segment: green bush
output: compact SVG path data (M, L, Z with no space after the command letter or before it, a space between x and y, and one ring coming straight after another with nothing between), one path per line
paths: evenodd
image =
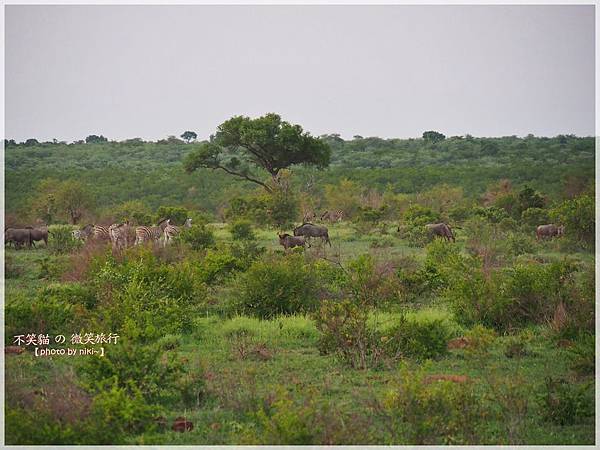
M540 401L542 408L543 417L549 421L561 425L570 425L579 423L586 418L594 416L594 394L593 383L574 384L564 379L556 379L549 377L545 380L543 392L540 395Z
M422 321L409 320L403 315L397 324L385 330L381 339L385 344L385 351L387 355L394 358L405 357L421 360L439 358L447 353L447 344L450 337L450 331L444 320L437 319Z
M51 225L48 229L49 233L48 238L48 247L50 252L59 254L70 253L82 246L82 242L74 238L72 234L73 228L69 225Z
M251 241L256 239L252 226L252 224L249 220L239 219L230 225L229 229L231 234L234 241Z
M353 368L364 369L371 367L376 367L382 362L383 352L381 347L380 334L377 329L368 325L368 309L361 307L355 302L350 300L336 301L329 300L322 303L321 307L315 317L317 330L319 331L318 349L322 355L331 354L336 355L345 364Z
M305 260L303 255L292 255L273 257L269 259L255 261L241 279L238 307L244 312L262 318L270 318L281 314L285 315L313 311L318 303L318 278L313 266Z
M76 307L68 300L61 297L51 296L36 296L30 299L24 295L13 295L7 302L5 307L6 321L6 338L12 341L13 336L20 335L35 334L36 336L40 334L48 334L52 335L61 334L65 334L66 330L70 330L71 325L76 324L77 311ZM80 326L79 322L76 326Z
M91 273L100 305L97 309L97 321L100 327L125 335L130 340L145 342L157 339L165 334L179 334L190 330L193 314L206 304L206 286L202 283L201 268L190 260L174 263L166 263L159 260L149 248L136 247L128 250L121 256L121 260L117 261L110 254L96 260Z
M150 404L170 405L182 401L182 393L179 383L185 372L183 364L173 352L165 352L158 343L145 345L129 341L126 337L121 336L117 343L106 347L104 356L91 356L84 359L79 366L79 372L86 387L93 392L99 393L104 391L107 383L114 384L132 396L139 394Z
M441 381L427 382L424 369L412 373L404 367L400 374L400 382L384 399L382 407L383 418L393 434L393 443L402 442L409 442L415 445L460 445L481 443L481 430L487 420L485 411L472 383L454 383L450 381Z
M590 333L585 333L577 339L574 346L568 349L568 354L572 369L579 375L593 375L595 372L595 335Z
M595 228L595 198L591 195L583 195L566 201L559 205L550 212L551 219L557 223L565 226L565 237L580 246L588 250L594 248Z
M574 290L573 272L577 269L572 263L565 261L545 265L535 263L521 264L488 273L479 267L476 259L465 260L460 270L454 271L445 293L457 318L464 324L471 325L478 323L500 330L517 328L533 323L545 323L551 318L560 302L565 302Z
M45 286L40 290L39 295L42 301L58 300L66 304L78 305L83 306L88 309L92 309L96 306L97 300L94 292L91 286L80 283L53 283Z
M217 250L208 250L199 269L200 276L200 280L210 285L222 280L232 273L239 269L240 269L241 263L231 252L228 248L224 248Z
M107 386L93 398L89 417L83 431L87 435L85 439L86 443L97 445L108 445L123 444L127 435L138 434L154 427L155 407L148 405L135 385L135 381L132 381L127 388L120 387L117 383Z
M181 228L180 233L176 236L176 240L185 243L195 250L200 250L214 247L215 243L215 239L214 234L210 228L203 224L195 224L188 228Z

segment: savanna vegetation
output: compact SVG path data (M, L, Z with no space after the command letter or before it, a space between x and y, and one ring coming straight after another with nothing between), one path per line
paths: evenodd
M6 444L416 444L594 444L595 429L594 241L595 237L594 139L573 136L477 138L471 136L449 137L431 130L418 139L316 137L272 114L256 119L237 117L221 124L210 139L199 143L193 130L155 143L134 139L116 143L95 135L75 143L5 142L7 226L49 225L49 245L5 249L5 343L15 352L6 354ZM165 217L180 226L191 217L192 227L182 227L169 246L160 241L116 250L109 243L91 237L82 242L71 233L86 225L127 221L134 225L152 225ZM33 345L15 346L15 336L50 336L49 348L84 347L70 342L71 336L118 334L118 342L84 346L104 350L104 356L34 356ZM319 238L307 238L307 245L286 249L279 245L278 232L291 232L306 217L327 228L331 246ZM435 238L424 225L444 222L451 227L455 240ZM537 226L550 223L565 226L563 235L536 236ZM343 211L337 220L320 219L325 211ZM67 336L64 345L51 341L58 334Z

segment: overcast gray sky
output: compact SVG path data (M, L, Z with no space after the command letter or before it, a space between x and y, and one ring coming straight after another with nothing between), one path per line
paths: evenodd
M216 126L233 115L255 116L274 111L315 134L338 133L345 136L417 137L430 128L451 135L471 134L476 136L594 134L595 66L594 6L6 6L5 51L6 137L21 140L28 138L70 140L81 139L90 134L102 134L114 140L135 137L156 139L194 129L203 139L215 131Z

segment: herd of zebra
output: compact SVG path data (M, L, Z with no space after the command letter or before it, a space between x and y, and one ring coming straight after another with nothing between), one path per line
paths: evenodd
M133 245L138 245L147 242L163 242L165 246L170 243L180 231L180 227L171 224L170 218L160 220L156 226L131 226L129 222L119 223L115 223L109 226L89 224L78 230L73 230L73 237L84 241L90 238L98 240L109 240L112 244L113 248L120 249ZM187 218L183 226L187 228L191 227L192 223L192 218Z

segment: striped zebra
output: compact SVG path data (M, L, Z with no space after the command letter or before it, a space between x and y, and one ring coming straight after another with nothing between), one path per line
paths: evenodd
M109 227L104 226L100 225L94 225L93 228L92 235L94 239L105 240L110 240Z
M86 224L83 228L71 231L74 238L80 240L85 241L91 236L93 236L94 225L90 224Z
M167 225L164 230L165 245L171 242L174 237L180 232L180 228L174 225L170 225L170 218L167 222ZM192 223L192 219L191 218L187 218L183 226L183 227L190 228Z
M129 234L130 226L128 220L124 223L118 224L112 224L109 228L109 234L110 238L113 248L119 250L124 248L128 246L129 242Z
M303 222L305 223L314 221L316 218L316 213L313 211L306 211L303 215Z
M327 220L332 223L342 221L342 220L344 216L344 212L341 210L331 210L333 211L326 210L321 216L321 221Z
M164 230L168 224L168 219L163 219L155 226L142 226L136 227L135 232L136 238L135 245L141 244L148 241L155 242L160 240L163 236Z

